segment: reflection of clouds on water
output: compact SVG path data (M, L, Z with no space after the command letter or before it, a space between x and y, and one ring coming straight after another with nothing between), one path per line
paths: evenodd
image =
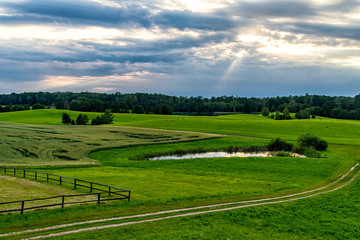
M270 157L275 156L273 155L277 153L271 152L236 152L232 153L222 152L209 152L205 153L197 153L193 154L177 155L171 155L152 158L148 159L151 160L175 160L186 159L205 158L223 158L238 157L242 158L247 157ZM297 154L291 154L292 157L304 157L304 156Z

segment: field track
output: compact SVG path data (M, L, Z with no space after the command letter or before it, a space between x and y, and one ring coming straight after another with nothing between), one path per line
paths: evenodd
M91 231L137 224L143 223L190 216L233 210L250 207L273 204L294 201L313 197L335 191L345 187L354 181L360 173L360 169L354 174L354 170L360 165L357 163L347 172L337 180L325 186L315 189L303 192L277 197L244 201L235 202L200 206L196 207L170 210L150 213L127 216L86 221L68 224L57 225L49 227L9 233L4 234L0 234L0 237L7 237L15 235L30 234L38 232L43 232L42 235L26 238L23 239L39 239L59 236L78 233L87 231ZM87 227L55 233L46 233L46 231L50 231L56 229L71 227L88 224L102 223L112 221L116 221L137 218L145 218L158 215L178 213L181 212L189 212L185 213L166 216L127 222L109 224L100 226ZM354 175L350 179L346 179L350 174ZM213 208L211 209L199 211L201 209L206 209L208 208ZM231 205L236 205L228 208Z

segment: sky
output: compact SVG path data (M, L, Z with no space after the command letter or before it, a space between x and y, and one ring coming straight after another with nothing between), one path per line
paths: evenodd
M102 92L109 93L117 92L126 93L142 92L166 94L180 96L216 96L229 95L251 97L282 96L311 94L351 96L360 94L360 0L182 0L0 0L0 93L44 91Z

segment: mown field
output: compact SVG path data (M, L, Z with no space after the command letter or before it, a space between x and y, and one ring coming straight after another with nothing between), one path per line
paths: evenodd
M132 199L130 203L124 201L98 206L91 205L30 212L23 216L16 215L0 216L0 233L89 219L118 216L169 209L207 204L277 196L317 188L335 180L360 160L360 122L320 118L308 120L277 121L254 115L238 115L215 117L196 117L116 114L113 126L60 126L62 110L38 110L33 111L6 113L0 114L0 133L2 137L1 146L4 151L4 158L0 157L1 164L22 165L48 172L102 183L132 190ZM359 180L348 187L333 193L300 201L199 216L175 219L99 231L97 239L127 237L138 239L179 239L188 238L211 239L236 239L240 238L259 239L284 239L360 237L358 230L359 215L349 210L350 206L359 210L360 205L356 197L360 194L356 189ZM146 161L147 157L181 152L210 151L227 148L231 146L238 147L265 146L271 138L280 137L294 142L301 133L313 133L327 140L330 144L329 149L323 153L327 157L318 159L281 157L263 158L223 158ZM61 237L61 239L80 239L92 236L93 232ZM32 157L21 154L27 150L39 157ZM202 133L226 134L221 137ZM79 113L67 111L74 118ZM98 114L88 113L90 118ZM17 151L10 147L18 148L22 151Z
M99 164L86 156L92 150L108 148L130 146L144 144L152 144L187 141L197 139L209 138L214 136L208 134L167 131L156 131L149 129L132 129L116 126L107 127L91 126L56 126L19 124L7 122L0 122L0 135L1 139L0 146L1 150L0 161L0 165L23 166L33 167L38 166L49 166L53 167L56 165L60 166L73 165L94 165Z

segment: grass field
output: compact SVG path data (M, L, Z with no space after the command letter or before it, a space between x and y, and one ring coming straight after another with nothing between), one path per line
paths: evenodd
M131 203L120 202L98 206L78 206L48 211L29 212L23 217L16 215L0 216L0 233L87 219L93 219L207 204L284 195L319 187L335 180L360 160L360 122L321 118L309 120L276 121L261 116L249 115L236 115L216 117L197 117L117 114L113 126L60 126L62 110L37 110L24 112L0 113L0 135L2 135L1 148L6 149L0 158L3 164L20 165L25 164L29 167L52 173L88 180L133 190ZM360 181L334 193L295 202L178 219L102 231L97 233L99 239L106 237L110 239L124 238L147 239L179 239L188 238L211 239L236 239L240 238L259 239L267 238L272 239L335 238L360 238L357 228L360 216L348 209L353 205L354 209L359 209L360 205L356 197L360 195L356 188ZM264 146L271 138L280 137L294 142L301 133L313 133L329 141L329 149L325 152L326 158L313 159L309 158L227 158L144 161L147 157L182 152L207 151L224 149L230 146L241 147ZM71 235L60 239L77 239L88 238L90 233ZM216 137L202 133L226 134L226 136ZM39 157L24 156L23 152L31 152ZM79 113L68 111L73 118ZM98 114L88 113L91 118ZM21 150L16 152L13 147Z
M187 141L212 137L210 134L167 131L159 131L139 129L132 129L116 126L109 127L89 126L48 126L28 125L5 122L0 122L0 136L1 140L0 145L1 150L0 161L0 165L23 166L29 166L33 167L37 166L74 165L93 165L98 163L86 157L88 152L92 150L108 148L129 146L143 144L150 144L167 142Z
M156 115L134 114L115 114L114 126L125 126L175 130L193 131L208 133L237 135L267 138L281 137L290 140L296 140L299 135L310 132L324 138L330 143L335 144L360 145L360 122L355 120L342 120L319 117L309 120L299 120L277 121L269 119L260 115L250 115L246 114L240 115L230 115L214 117L198 116L170 116ZM0 114L0 121L30 124L49 125L57 125L61 124L61 116L63 112L67 112L72 118L76 118L79 112L56 110L40 110L4 113ZM91 118L100 115L97 113L85 113Z

